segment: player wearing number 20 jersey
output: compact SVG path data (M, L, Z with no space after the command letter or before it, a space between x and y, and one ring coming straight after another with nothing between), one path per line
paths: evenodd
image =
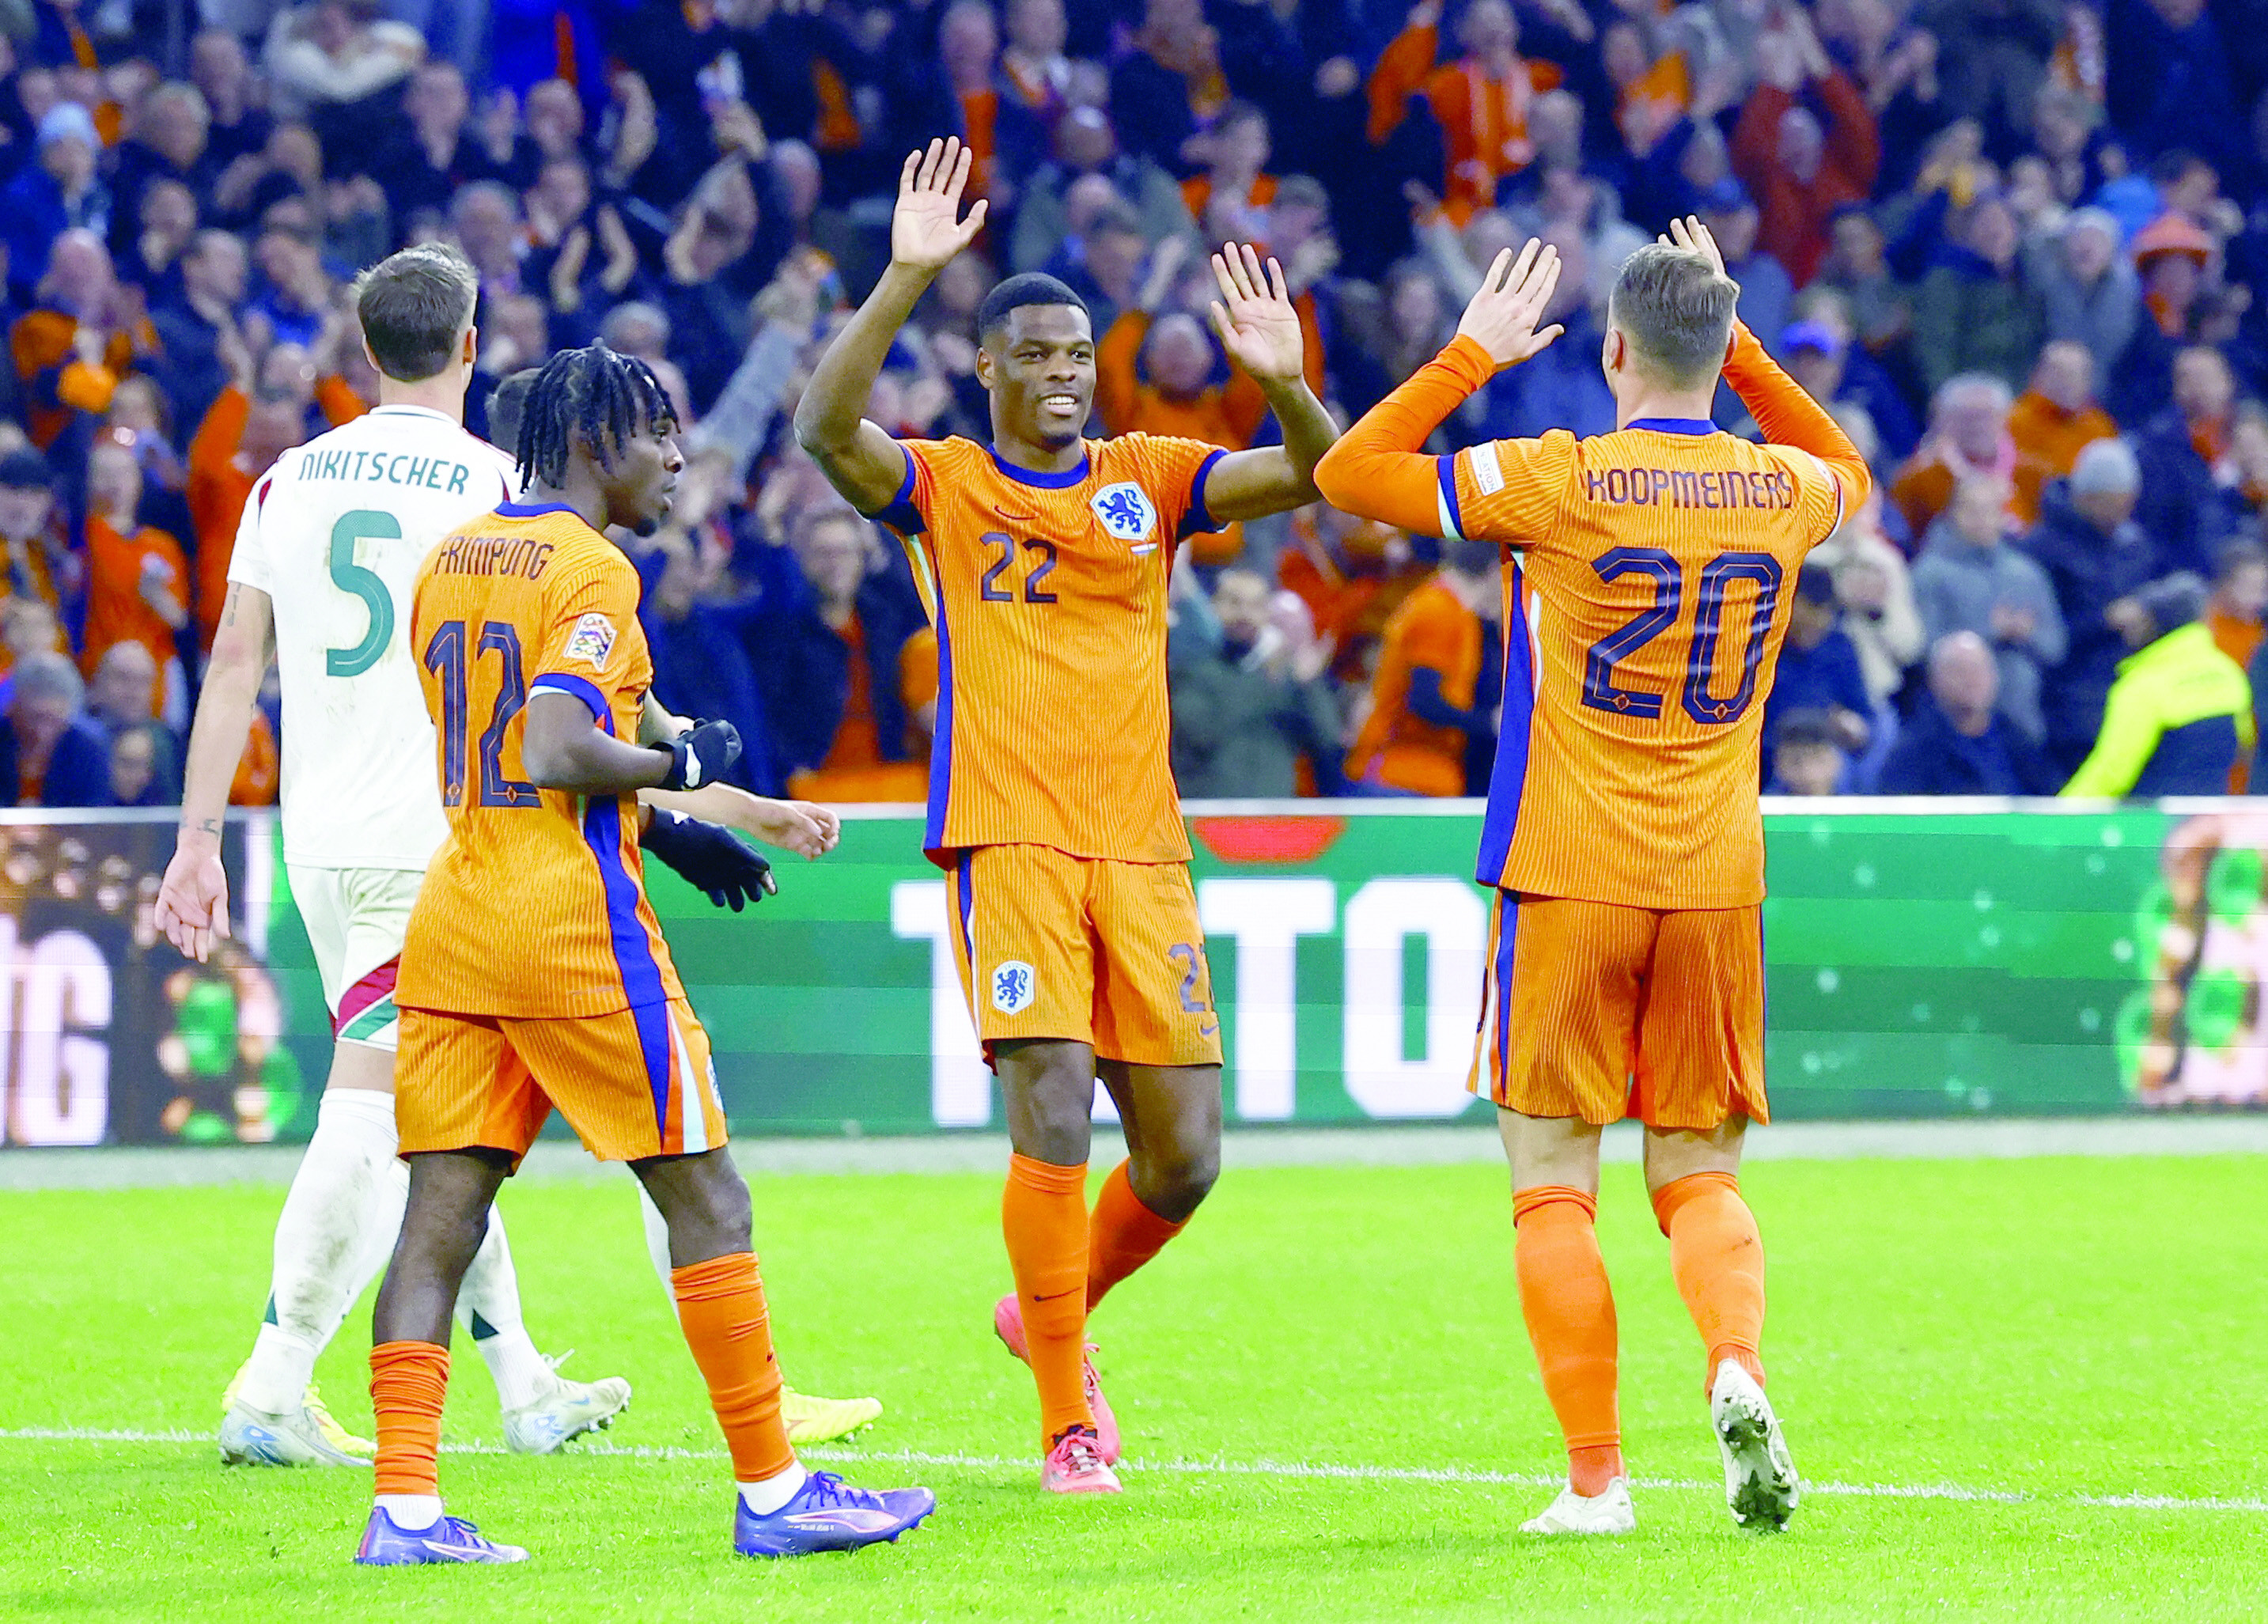
M1499 1104L1527 1115L1613 1121L1632 1108L1657 1128L1712 1129L1734 1112L1766 1121L1762 1056L1764 848L1756 786L1761 722L1800 562L1866 495L1866 467L1827 417L1741 327L1724 374L1773 437L1813 443L1751 445L1701 419L1639 419L1609 435L1493 441L1432 461L1425 493L1373 487L1370 501L1425 502L1439 533L1503 545L1506 665L1500 739L1478 857L1477 879L1498 891L1475 1082ZM1420 373L1447 403L1486 382L1492 364L1471 340L1459 340Z
M1797 1506L1800 1482L1763 1383L1764 1246L1735 1177L1748 1122L1766 1120L1758 739L1801 561L1867 493L1867 467L1836 423L1772 362L1735 316L1738 291L1705 228L1690 219L1625 261L1610 297L1600 363L1617 408L1616 431L1581 440L1563 430L1430 458L1419 448L1459 403L1560 334L1542 325L1561 275L1556 251L1537 241L1491 266L1447 347L1358 423L1317 469L1326 498L1365 516L1503 547L1506 659L1502 720L1478 861L1478 878L1497 894L1473 1083L1495 1100L1512 1170L1521 1311L1570 1455L1567 1488L1526 1532L1574 1535L1631 1532L1636 1525L1619 1442L1616 1314L1594 1228L1601 1128L1631 1113L1645 1121L1647 1187L1682 1296L1705 1342L1710 1411L1736 1522L1782 1526ZM1736 440L1706 419L1722 376L1752 414L1768 445Z

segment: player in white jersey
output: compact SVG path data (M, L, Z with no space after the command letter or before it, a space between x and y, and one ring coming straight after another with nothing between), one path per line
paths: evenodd
M286 867L334 1017L336 1050L315 1129L277 1223L271 1294L254 1351L225 1396L220 1453L234 1465L351 1465L372 1450L332 1421L310 1381L316 1357L394 1247L407 1193L407 1171L397 1158L392 1081L397 1028L392 989L407 921L429 860L446 835L431 729L406 634L410 588L425 555L445 533L517 494L514 461L462 429L462 404L475 355L474 270L453 249L423 246L394 254L363 277L357 297L366 346L380 378L379 408L279 459L247 499L230 562L228 595L191 737L180 840L156 904L159 929L200 960L227 926L226 884L218 853L225 803L272 652L281 676L283 818ZM522 1452L545 1453L613 1418L631 1397L627 1381L570 1382L535 1348L522 1323L514 1271L500 1219L493 1216L457 1305L496 1381L509 1444Z

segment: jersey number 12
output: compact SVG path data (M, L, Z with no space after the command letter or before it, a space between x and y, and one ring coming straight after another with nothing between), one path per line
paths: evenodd
M481 784L478 805L483 807L533 807L541 804L540 791L533 783L507 776L502 764L504 730L525 704L526 694L518 628L508 622L482 622L473 658L493 651L500 656L501 676L488 725L479 741ZM468 775L468 626L463 620L451 620L436 626L422 656L425 667L438 676L441 686L443 792L445 806L462 805Z

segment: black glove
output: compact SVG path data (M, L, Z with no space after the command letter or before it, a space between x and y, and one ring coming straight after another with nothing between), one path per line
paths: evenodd
M718 780L740 757L743 746L733 724L724 721L697 721L667 746L673 760L667 775L658 787L668 790L695 790Z
M707 894L713 906L741 911L747 900L777 893L769 860L742 842L726 827L656 807L641 840L641 847Z

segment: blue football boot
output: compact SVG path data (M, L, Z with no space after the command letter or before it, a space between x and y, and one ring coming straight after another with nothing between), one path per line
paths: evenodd
M932 1512L937 1503L933 1492L923 1487L873 1492L850 1486L836 1474L814 1470L794 1498L773 1513L759 1516L736 1494L733 1539L735 1553L750 1557L779 1557L854 1549L879 1542L894 1542Z
M514 1563L528 1560L526 1549L492 1541L480 1535L472 1522L445 1515L435 1525L423 1530L404 1530L394 1524L383 1508L374 1506L354 1560L358 1565L387 1566L438 1563Z

